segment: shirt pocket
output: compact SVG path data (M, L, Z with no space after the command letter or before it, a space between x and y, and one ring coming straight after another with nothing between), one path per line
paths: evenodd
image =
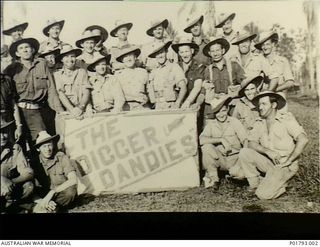
M58 166L60 167L56 167L56 169L52 172L51 176L51 180L52 184L55 184L53 185L57 186L65 182L66 180L67 182L67 178L64 172L62 167Z
M35 78L35 88L36 90L47 89L48 87L47 83L48 79L48 77L46 76L37 76L33 77Z

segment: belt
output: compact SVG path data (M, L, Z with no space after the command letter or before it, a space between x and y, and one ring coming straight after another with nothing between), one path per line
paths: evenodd
M38 104L36 104L25 102L19 102L18 105L20 108L29 109L36 110L41 108L42 107Z

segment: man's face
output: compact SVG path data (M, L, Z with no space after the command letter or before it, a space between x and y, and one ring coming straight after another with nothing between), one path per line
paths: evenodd
M230 34L232 31L232 22L229 18L224 24L222 27L223 31L223 33L228 34Z
M22 39L22 38L24 31L21 27L19 28L18 28L14 31L11 33L11 38L12 36L13 42L14 42L18 40Z
M261 117L263 118L267 118L276 107L276 103L271 103L269 96L266 96L259 99L259 112Z
M60 25L55 25L51 27L48 32L49 36L49 37L54 38L59 38L60 32L61 32L61 28Z
M270 39L266 41L261 45L262 50L264 55L268 55L272 52L275 45Z
M246 55L244 54L248 54L250 50L251 42L248 38L247 40L245 40L238 45L239 49L239 51L240 53Z
M51 158L53 156L53 152L54 146L52 141L47 143L42 144L39 148L39 151L42 156L47 159Z
M247 99L251 101L258 93L256 85L252 83L251 83L248 85L247 86L244 91L244 93L247 98Z
M76 61L76 55L75 53L71 53L66 55L62 58L63 66L68 69L73 69L75 65Z
M119 40L124 41L126 41L128 36L129 31L128 31L127 27L123 27L119 29L118 29L116 33L116 37L117 36Z
M220 122L222 122L226 121L228 113L228 108L225 104L215 115L217 120Z
M124 64L126 68L133 68L135 66L136 58L135 54L131 53L132 54L129 54L125 56L124 56L122 61Z
M164 49L163 51L161 51L155 56L157 57L155 57L158 63L158 64L163 65L167 60L167 53Z
M23 43L19 45L18 45L16 53L16 56L26 60L28 60L32 59L34 51L34 50L31 46L31 45L27 43Z
M195 37L199 37L201 34L201 26L200 22L199 22L195 24L190 30L193 36Z
M96 73L98 73L100 75L104 75L106 73L107 69L107 65L106 61L102 61L98 63L95 67Z
M47 59L47 63L49 67L50 68L54 67L55 63L55 55L54 54L50 54L46 56L45 57L46 61Z
M164 34L164 30L163 26L157 26L157 27L153 29L153 36L157 39L162 39Z
M226 51L224 50L226 49L222 48L221 44L215 44L211 45L209 50L209 54L212 58L214 62L218 62L222 60L224 52Z
M9 134L6 132L2 132L1 130L0 135L1 148L2 147L4 147L8 142L8 138Z
M87 39L89 40L85 40L82 44L83 50L87 53L92 54L94 52L94 48L96 44L95 40L91 39Z
M189 46L185 45L187 46L180 46L178 52L179 56L180 56L184 63L189 63L191 61L194 50Z

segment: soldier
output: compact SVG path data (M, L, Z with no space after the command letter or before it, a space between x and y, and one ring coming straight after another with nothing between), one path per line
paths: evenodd
M28 26L28 22L21 23L14 19L15 20L11 20L6 29L2 32L4 35L11 36L12 40L12 44L13 43L23 38L23 35Z
M61 63L56 63L56 57L60 54L60 50L61 49L57 48L53 50L44 50L39 56L40 58L44 58L47 62L47 65L51 73L53 74L56 70L61 68L62 67Z
M59 139L59 135L50 136L46 131L42 131L38 135L35 146L39 153L38 168L36 171L36 176L41 186L39 193L42 198L38 203L34 209L34 212L46 212L51 213L56 212L60 209L66 208L73 202L77 195L77 178L76 171L68 156L61 152L56 150L56 143Z
M75 49L70 45L64 45L60 53L57 58L58 61L62 61L64 67L53 74L56 84L56 88L58 92L60 100L67 111L74 117L81 120L84 116L88 116L92 114L91 104L89 104L90 96L90 91L91 87L88 81L88 75L85 69L76 67L76 57L81 54L81 49Z
M40 45L39 52L42 53L49 50L61 49L64 44L67 44L62 41L59 38L65 22L66 21L62 20L59 21L55 19L51 19L49 20L48 20L46 25L43 30L43 34L48 37L48 39L40 43Z
M185 37L180 39L178 43L172 45L172 49L179 55L179 60L178 64L183 70L185 74L187 81L187 91L186 98L183 103L181 107L184 109L189 107L194 104L194 108L199 107L203 102L196 103L196 100L201 91L202 87L203 74L206 67L202 64L200 64L198 60L196 60L197 53L199 52L199 46L195 43L193 43L191 39Z
M212 102L212 110L215 116L215 119L208 121L204 129L199 138L202 154L202 161L206 173L203 179L205 187L213 187L214 190L217 190L219 185L218 168L228 171L231 176L238 179L243 179L243 173L240 166L238 164L238 155L241 148L247 145L246 131L241 123L238 119L228 116L228 104L231 102L232 98L227 96L222 96L219 98L215 98Z
M229 43L233 42L237 35L237 32L233 30L232 24L233 20L234 19L236 14L234 13L222 13L218 16L218 20L216 25L215 28L222 28L222 32L221 36L226 39L227 39Z
M37 52L39 47L39 43L36 39L30 38L26 38L15 42L11 45L9 51L12 57L18 60L6 68L5 73L14 81L18 96L17 100L22 119L23 128L26 139L31 147L32 147L37 135L40 131L45 130L47 122L43 114L49 103L50 108L59 113L63 111L63 109L57 94L52 76L48 68L44 59L34 57Z
M95 35L99 35L101 38L97 43L94 49L95 49L95 51L100 53L101 55L105 54L106 56L108 52L106 47L102 44L107 40L108 36L108 33L106 29L98 25L93 25L86 28L85 31L88 30L93 31L91 32Z
M0 161L1 169L1 194L0 198L1 202L1 211L5 208L9 209L9 206L14 206L14 204L20 203L24 200L28 199L31 195L33 191L34 187L32 181L34 174L32 169L26 159L23 153L21 148L18 144L14 144L9 142L9 137L10 127L13 125L14 121L6 122L1 118L0 130L1 144L1 163Z
M209 39L205 38L202 31L202 24L204 20L204 18L202 14L201 16L195 19L190 21L186 28L185 27L184 32L193 34L192 35L192 42L198 45L199 46L199 50L194 56L194 60L195 60L199 63L197 64L209 65L210 63L210 59L203 54L203 49L205 45L209 42Z
M240 121L246 129L248 133L253 129L253 126L256 120L259 116L259 115L258 111L256 107L252 102L253 98L259 93L259 89L264 79L262 76L254 76L256 77L246 78L242 83L241 88L239 92L239 96L237 97L241 98L236 102L234 110L232 116L240 120Z
M124 110L142 110L147 108L146 104L148 100L146 89L147 84L149 79L148 73L145 69L136 67L136 60L140 54L141 50L134 46L133 46L123 49L116 59L119 62L124 64L125 68L120 72L122 73L117 74L116 80L121 86L126 102L124 106Z
M110 33L111 37L116 37L118 38L118 42L116 46L111 47L110 51L109 49L109 54L111 54L111 65L114 72L119 71L125 68L125 67L124 63L117 62L116 58L117 58L122 51L123 49L128 48L133 45L129 44L128 38L129 32L131 29L133 25L132 23L123 21L124 20L118 20L115 22L115 26L113 29Z
M106 56L102 56L93 63L88 66L88 71L96 73L89 78L89 82L92 87L92 91L91 92L93 108L96 112L118 112L122 111L125 100L120 84L116 81L115 76L108 73L107 67L110 63L111 55Z
M12 63L12 58L9 54L9 49L7 45L3 44L1 47L1 74L6 68L6 67Z
M303 151L308 141L305 131L298 123L292 114L288 112L281 112L278 110L286 105L286 99L279 94L270 91L266 91L257 95L252 102L259 107L259 111L261 118L256 121L248 138L248 148L244 148L240 151L239 158L239 163L250 185L249 189L254 192L260 199L272 199L276 198L285 192L285 188L289 179L295 175L298 169L298 158ZM267 173L263 179L260 172Z
M155 58L158 64L157 67L152 70L150 74L149 80L148 91L150 99L150 102L155 104L155 109L168 109L173 108L175 109L180 108L187 92L186 80L183 69L179 65L175 63L171 63L167 58L167 53L170 46L172 42L170 41L165 44L160 45L148 56L151 58ZM176 92L179 88L179 93Z
M142 48L141 60L144 65L149 72L156 67L158 63L155 59L149 57L150 52L151 53L157 48L161 45L163 45L167 43L170 39L165 37L164 33L170 22L166 19L161 21L159 20L153 20L150 27L146 32L147 36L153 37L153 40L149 43L145 44ZM170 61L171 62L177 62L177 55L171 50L170 49L167 56Z

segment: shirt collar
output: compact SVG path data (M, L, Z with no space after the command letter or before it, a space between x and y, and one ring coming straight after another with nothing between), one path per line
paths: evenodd
M226 60L223 56L222 60L223 66L226 66ZM212 62L212 66L218 68L215 62Z

